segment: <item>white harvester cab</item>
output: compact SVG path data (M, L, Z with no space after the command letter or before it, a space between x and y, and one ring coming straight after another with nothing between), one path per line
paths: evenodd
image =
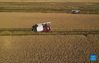
M37 28L38 33L39 32L43 31L43 25L41 24L36 24L38 25Z
M46 22L42 23L36 24L32 26L32 31L37 32L50 32L51 31L51 27L50 26L51 22Z

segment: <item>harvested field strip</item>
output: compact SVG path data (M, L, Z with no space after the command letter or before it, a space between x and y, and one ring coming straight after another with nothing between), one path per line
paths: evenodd
M94 14L99 14L99 3L88 3L74 2L66 2L68 3L64 2L59 2L61 3L57 2L0 2L0 12L35 12L50 13L71 13L71 10L76 9L80 9L81 11L81 13Z
M1 29L0 30L0 34L1 36L5 36L14 35L12 36L16 35L15 36L28 35L84 35L93 34L98 35L99 34L99 30L80 30L82 29L76 30L72 30L68 31L70 30L66 31L58 31L44 32L33 32L31 28L11 28L13 29L7 28L3 28Z

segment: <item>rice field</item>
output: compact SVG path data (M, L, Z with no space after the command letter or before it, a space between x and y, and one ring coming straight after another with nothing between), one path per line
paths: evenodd
M32 26L33 25L37 23L48 22L50 21L51 23L52 30L57 30L58 28L58 31L61 30L63 31L64 29L64 31L74 29L98 29L99 27L99 23L98 25L99 21L98 22L99 18L99 15L91 14L73 14L59 13L26 13L22 12L24 13L18 12L20 13L16 12L10 12L12 13L7 12L3 12L1 13L0 14L0 28L31 28Z
M35 36L0 36L0 62L3 63L14 63L12 62L17 63L70 63L68 62L73 63L82 63L84 60L85 59L87 63L89 62L88 57L90 53L94 52L94 49L96 49L96 52L98 56L99 54L98 55L99 50L99 46L98 48L99 42L99 36L97 35L93 36L95 35L90 35L87 37L86 37L82 35L54 35L55 36L51 35L41 35L37 36L37 35ZM86 55L84 55L84 53L86 50ZM85 58L83 60L83 57L87 57ZM98 63L99 61L95 62Z
M71 11L76 9L80 10L80 13L83 14L99 14L99 3L97 2L95 3L94 1L93 3L91 2L87 3L89 2L0 2L0 12L32 12L36 13L34 12L47 13L67 13L71 14Z
M98 0L0 0L0 2L99 2Z
M99 56L99 15L99 5L98 0L97 1L93 3L89 3L87 2L88 0L84 1L84 0L82 1L87 3L76 2L65 2L45 2L22 2L26 0L21 0L21 2L14 0L14 2L10 2L12 0L9 0L9 2L4 2L4 1L2 2L0 2L0 63L83 63L84 61L87 63L89 63L89 58L88 58L90 53L95 53ZM51 22L51 25L52 31L59 33L61 32L64 34L57 34L51 35L52 32L44 34L42 33L35 33L31 31L32 25L36 24L37 23L41 23L43 22ZM87 37L83 31L81 34L77 32L77 34L73 32L73 34L69 34L70 32L67 33L66 31L72 31L70 30L76 31L80 31L87 30L89 34L88 33ZM79 9L81 10L81 14L71 14L71 10L73 9ZM96 63L99 63L98 57ZM95 33L91 32L89 31L96 31ZM18 34L22 34L23 35L18 35ZM29 35L24 35L24 34L28 34ZM94 2L91 0L90 1L91 2L91 1ZM37 34L39 35L34 35ZM46 0L42 0L44 1ZM53 0L49 0L51 1ZM61 0L57 0L59 1ZM64 1L66 0L62 0ZM65 31L65 35L64 33ZM80 1L82 0L79 0ZM14 34L16 35L13 35Z
M86 63L90 62L88 58L90 53L96 53L98 57L99 53L99 35L96 34L96 35L91 34L87 36L81 35L52 35L48 34L50 35L20 35L22 36L14 35L10 35L0 36L0 63L82 63L85 59ZM30 30L32 25L38 23L42 22L51 21L51 26L53 31L61 31L76 30L76 31L80 29L91 30L98 30L99 28L99 15L91 14L75 14L57 13L29 13L19 12L19 13L14 12L8 13L10 12L3 12L1 13L0 14L0 30L13 30L15 27L17 31L19 27L20 28L25 28L28 30ZM7 31L3 34L7 33L9 34L11 32ZM99 63L98 59L96 62L97 63ZM85 51L85 55L84 53Z

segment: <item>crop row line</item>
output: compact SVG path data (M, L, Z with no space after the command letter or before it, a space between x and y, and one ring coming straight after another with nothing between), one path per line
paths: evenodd
M30 29L32 28L5 28L7 29L3 28L1 29L0 30L0 36L3 36L16 35L14 36L19 35L17 36L26 35L86 35L86 36L90 34L97 35L99 35L99 30L80 30L82 29L76 30L72 30L68 31L70 30L66 31L58 31L44 32L34 32Z

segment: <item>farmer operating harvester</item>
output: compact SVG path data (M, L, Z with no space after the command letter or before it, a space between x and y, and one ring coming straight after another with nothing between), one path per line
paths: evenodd
M50 32L51 31L51 27L50 26L51 22L46 22L42 23L36 24L32 26L32 31L37 32Z

